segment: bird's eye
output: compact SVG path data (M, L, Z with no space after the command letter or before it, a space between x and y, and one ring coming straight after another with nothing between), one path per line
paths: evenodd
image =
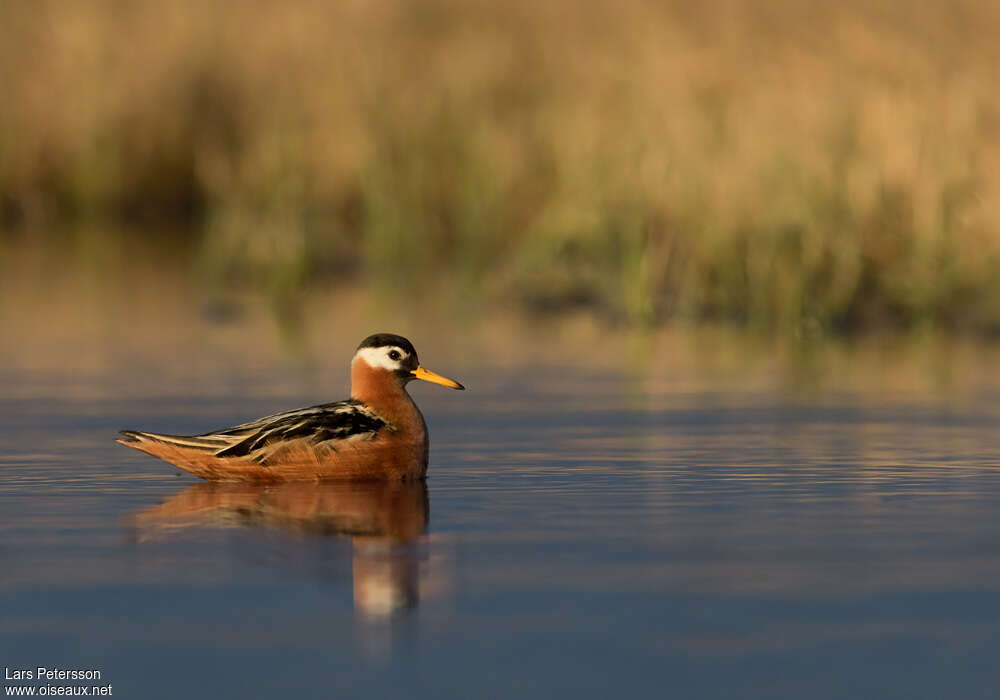
M400 352L395 350L391 350L388 354L388 356L391 360L396 361L400 360L401 356Z

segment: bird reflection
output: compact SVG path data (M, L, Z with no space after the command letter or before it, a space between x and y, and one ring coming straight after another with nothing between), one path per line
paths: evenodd
M426 559L425 538L428 521L428 491L425 483L291 483L264 485L208 482L194 485L159 505L136 512L130 519L140 540L153 540L187 528L263 527L301 533L310 537L349 537L353 542L352 561L354 602L356 611L366 617L379 619L416 606L421 592L421 564Z

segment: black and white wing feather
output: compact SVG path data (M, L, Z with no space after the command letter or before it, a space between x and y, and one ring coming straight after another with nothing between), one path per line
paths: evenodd
M301 441L315 447L336 450L340 442L374 439L381 429L393 430L390 424L360 401L346 400L277 414L229 428L202 435L201 438L223 438L231 441L228 446L216 452L218 457L245 457L264 464L291 444Z

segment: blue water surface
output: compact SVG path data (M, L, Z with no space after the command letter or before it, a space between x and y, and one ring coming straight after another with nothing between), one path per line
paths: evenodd
M119 427L195 433L298 405L341 398L342 391L256 395L251 381L232 392L191 386L148 397L106 385L91 394L67 398L50 386L8 376L0 404L0 661L7 668L98 669L116 697L467 698L471 697L888 698L997 697L994 661L1000 654L1000 437L997 395L985 389L959 400L770 390L651 390L614 372L541 366L521 369L483 368L461 378L471 389L462 395L427 385L412 388L431 428L432 456L427 489L388 492L308 485L288 489L209 487L167 465L112 442Z

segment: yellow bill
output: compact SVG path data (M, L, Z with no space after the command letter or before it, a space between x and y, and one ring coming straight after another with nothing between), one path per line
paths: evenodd
M453 389L464 390L464 386L454 380L444 377L421 366L411 372L414 377L418 379L442 385Z

